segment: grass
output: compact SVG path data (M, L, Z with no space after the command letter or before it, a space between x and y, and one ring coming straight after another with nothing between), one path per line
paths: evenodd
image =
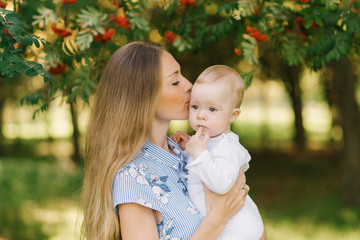
M323 240L333 240L337 239L354 240L360 238L360 208L346 208L341 205L340 178L340 162L335 152L309 152L301 154L290 151L275 152L270 150L258 151L254 149L248 149L252 156L251 166L247 174L247 182L251 188L250 195L257 204L262 215L267 231L269 240ZM53 157L27 157L20 154L15 157L0 157L0 239L23 240L49 240L77 239L79 231L75 227L78 214L78 202L82 179L82 171L63 159L57 159Z
M11 239L32 240L53 239L64 222L61 222L62 214L77 206L82 179L82 174L80 170L56 161L52 158L40 158L30 157L12 158L8 157L4 158L0 158L0 197L0 234L0 238Z
M270 152L256 153L252 155L253 159L251 163L251 167L247 175L247 182L251 187L251 195L253 199L257 204L261 213L267 230L269 240L298 239L315 240L360 239L360 208L347 208L342 206L341 201L340 181L341 177L340 164L339 159L330 154L324 154L320 156L314 153L306 154L302 156L268 151Z

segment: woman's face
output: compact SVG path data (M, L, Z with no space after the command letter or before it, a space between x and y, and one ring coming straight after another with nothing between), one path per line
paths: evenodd
M192 85L186 78L182 76L180 70L180 66L171 54L166 51L163 51L160 60L161 64L161 68L160 73L162 82L161 87L159 99L156 109L156 119L164 121L177 120L181 120L188 119L189 112L190 94Z

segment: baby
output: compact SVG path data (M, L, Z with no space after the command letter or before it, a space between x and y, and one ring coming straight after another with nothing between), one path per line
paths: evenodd
M239 171L246 171L249 167L248 163L251 158L248 152L239 142L239 136L229 130L231 123L236 120L240 113L240 106L242 102L244 93L244 82L238 73L232 68L222 65L215 65L204 70L200 75L192 88L189 117L190 125L197 133L190 138L184 131L177 132L170 137L179 144L182 149L186 151L188 155L187 166L188 172L187 181L189 196L202 215L205 216L206 210L205 195L201 181L211 190L219 194L223 194L230 190L237 178ZM218 239L225 240L254 240L265 239L264 227L260 214L256 205L251 198L247 195L244 207L228 222Z

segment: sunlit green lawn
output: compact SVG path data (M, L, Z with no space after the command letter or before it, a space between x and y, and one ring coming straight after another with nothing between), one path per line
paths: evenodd
M251 187L250 194L260 209L267 231L269 240L289 240L312 239L317 240L360 239L360 210L352 208L342 208L340 199L339 164L336 158L327 159L327 156L315 156L311 154L301 157L295 157L290 154L269 151L257 152L251 150L253 158L250 169L247 174L247 182ZM82 171L62 159L55 160L49 157L44 158L26 157L2 157L0 163L0 238L10 239L33 240L50 239L54 240L71 239L78 239L79 232L78 203L82 177Z

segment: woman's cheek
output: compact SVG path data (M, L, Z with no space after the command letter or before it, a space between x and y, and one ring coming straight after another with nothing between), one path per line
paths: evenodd
M178 95L176 94L167 94L163 99L162 104L164 108L180 109L179 108L183 107L184 103L184 99Z

